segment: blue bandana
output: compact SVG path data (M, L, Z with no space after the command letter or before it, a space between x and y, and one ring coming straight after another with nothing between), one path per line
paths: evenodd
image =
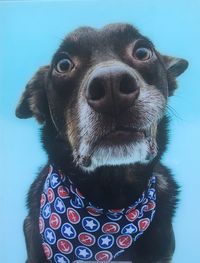
M144 232L149 226L154 216L156 205L156 194L155 187L156 179L153 175L149 181L148 188L139 199L125 209L114 209L106 210L95 206L88 201L80 192L67 176L63 175L61 171L57 170L54 166L50 165L49 170L41 197L39 224L40 232L43 240L42 244L46 257L49 262L64 263L87 261L109 262L115 259L135 242Z

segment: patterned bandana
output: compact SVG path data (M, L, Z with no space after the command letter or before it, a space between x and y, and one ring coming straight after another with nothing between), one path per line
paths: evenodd
M141 197L126 209L113 209L107 210L94 206L84 197L67 176L64 176L61 171L57 170L54 166L50 165L48 174L41 197L41 201L39 223L39 227L43 242L42 244L46 257L50 262L61 263L66 263L87 261L108 262L114 260L137 240L149 226L154 216L156 205L156 194L155 187L156 179L154 175L150 178L147 191L143 193Z

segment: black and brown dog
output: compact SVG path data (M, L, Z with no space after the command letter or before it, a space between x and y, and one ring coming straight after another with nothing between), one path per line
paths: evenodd
M28 263L56 262L74 262L70 257L71 250L65 253L60 250L56 251L60 257L49 255L48 244L45 248L39 228L39 218L41 207L41 199L50 164L53 164L75 184L86 199L105 210L127 208L145 192L150 178L154 175L156 179L156 204L155 215L149 227L139 239L131 244L128 249L122 249L113 260L138 262L139 263L171 262L175 246L172 221L177 202L178 187L169 170L160 161L168 141L168 119L166 111L169 96L173 95L176 85L176 77L185 71L188 65L186 60L162 55L157 51L150 40L142 35L132 26L128 24L110 24L99 30L89 27L82 27L72 32L66 37L53 57L51 64L40 68L28 83L17 108L16 115L20 118L28 118L34 116L42 125L42 141L49 158L48 162L31 186L28 197L28 206L29 212L24 224L24 229L28 254ZM89 252L86 247L77 259L87 260L92 257L86 257ZM109 251L98 261L110 262ZM104 244L109 242L108 236ZM69 244L73 243L71 238Z

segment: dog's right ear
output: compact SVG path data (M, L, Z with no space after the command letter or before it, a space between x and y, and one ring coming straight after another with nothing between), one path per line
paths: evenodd
M44 66L40 68L39 69L32 78L27 84L25 90L22 95L15 112L17 117L20 118L29 118L33 116L37 119L39 123L43 123L45 120L45 118L49 112L47 98L46 99L45 87L49 66Z

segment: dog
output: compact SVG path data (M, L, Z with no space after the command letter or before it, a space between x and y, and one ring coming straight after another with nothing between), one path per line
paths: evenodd
M56 262L56 263L94 261L98 262L127 261L138 263L167 263L171 262L175 246L175 240L172 225L172 220L177 204L179 188L170 170L160 162L168 142L168 128L169 118L167 114L168 98L173 95L177 87L176 78L186 70L188 62L183 59L163 55L157 51L151 41L130 24L117 23L108 25L98 30L91 27L80 27L66 36L53 57L51 63L40 68L28 83L16 110L16 116L20 118L29 118L34 116L42 126L41 131L42 143L48 155L48 161L31 186L28 195L28 215L24 222L24 229L28 258L26 262L33 263Z

